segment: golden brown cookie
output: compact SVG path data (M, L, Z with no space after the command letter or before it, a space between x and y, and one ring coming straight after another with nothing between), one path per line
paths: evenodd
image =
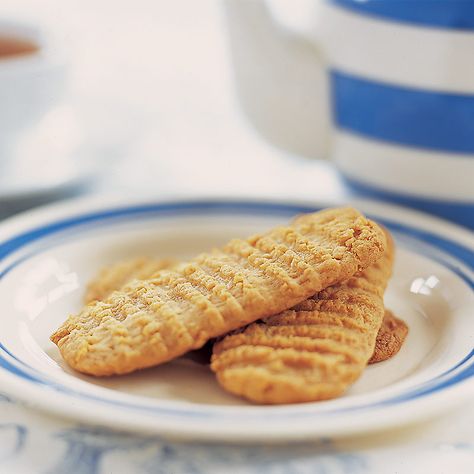
M250 325L240 333L229 335L214 345L211 366L221 386L230 392L258 403L276 404L315 401L340 396L362 373L374 351L376 337L384 316L383 294L392 270L394 247L390 237L388 247L383 257L373 265L346 281L323 290L293 308Z
M398 318L390 311L386 310L384 318L376 339L376 342L374 352L368 364L371 364L387 360L389 359L398 353L405 340L409 330L407 324L402 320Z
M147 257L140 257L119 262L103 269L88 283L85 299L86 303L96 300L102 300L134 279L147 279L160 270L177 265L177 261L169 259L159 259ZM374 352L368 364L371 364L387 360L397 353L403 344L408 331L408 327L405 322L394 316L391 311L385 310L384 319L377 335ZM206 349L204 354L198 353L199 349L190 353L190 357L194 357L198 362L209 365L212 346L210 352Z
M133 280L138 279L140 280L149 278L160 270L169 268L177 264L177 260L167 259L157 259L146 257L139 257L120 262L104 268L88 283L84 300L86 304L96 300L104 300L114 291L118 290Z
M72 316L50 337L57 344L66 362L78 371L94 375L106 375L126 373L165 362L203 345L207 340L291 307L330 285L348 278L360 269L369 266L383 254L386 244L385 236L379 227L352 208L328 210L299 217L289 227L280 227L244 240L235 238L222 248L198 256L189 262L170 270L162 270L147 280L134 280L121 290L113 293L104 301L95 301L86 306L78 315Z
M391 311L386 309L382 325L377 334L375 346L373 354L368 364L372 364L390 359L398 353L405 340L408 330L407 324L402 320L396 317ZM185 357L202 365L209 365L211 359L213 346L217 339L212 339L199 349L185 354Z

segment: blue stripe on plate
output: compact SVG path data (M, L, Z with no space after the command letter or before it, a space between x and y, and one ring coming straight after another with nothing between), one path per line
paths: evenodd
M334 121L339 128L374 139L403 145L438 151L457 153L474 153L474 95L465 95L430 91L387 84L366 79L333 70L330 74Z
M389 191L362 182L349 176L342 171L341 174L345 182L353 191L362 196L377 200L382 200L418 210L438 216L464 226L474 231L474 199L472 203L467 202L443 201L439 199L431 199Z
M455 29L469 30L474 29L474 2L471 0L330 0L330 2L344 8L349 9L356 13L374 16L385 20L403 22L422 26Z
M232 201L200 201L157 204L150 204L100 211L76 216L51 223L20 234L0 244L0 259L33 242L40 240L49 235L53 235L69 229L101 222L153 216L164 217L171 215L220 214L235 214L250 213L256 215L277 215L286 217L300 213L318 210L318 207L271 203ZM217 415L210 412L202 412L189 409L178 409L134 404L123 401L105 399L95 395L74 390L47 378L43 374L17 358L0 342L0 367L21 378L56 391L79 398L167 416L202 417L208 418ZM444 373L437 376L427 382L404 393L380 402L327 411L327 415L338 413L363 410L413 400L459 383L472 376L474 371L473 351ZM429 232L385 219L378 220L389 228L417 238L430 244L474 268L474 252L462 245ZM454 271L473 287L474 282L459 269L449 267ZM305 413L289 413L288 416L309 416ZM219 418L228 418L233 416L218 414ZM260 417L270 420L269 414L264 414ZM256 413L250 416L255 419ZM276 418L282 418L279 413Z
M184 213L192 214L196 211L210 213L218 213L224 210L229 213L236 212L240 213L247 210L253 212L260 211L265 214L271 214L282 215L284 206L273 203L240 202L237 206L231 202L207 201L201 201L193 202L175 202L156 204L146 204L124 208L112 209L105 211L87 214L58 221L33 229L25 233L16 236L0 244L0 260L12 252L32 242L52 234L60 232L68 228L84 225L93 224L99 221L130 216L153 214L158 214L162 215L173 214L177 212L181 215ZM287 213L295 212L295 206L291 209L286 209ZM311 212L311 210L300 210L299 212ZM313 207L312 211L318 210Z
M219 413L219 414L208 411L200 411L182 407L178 408L164 407L143 404L139 405L125 401L109 399L90 393L78 391L46 378L40 373L13 356L4 346L0 343L0 367L21 378L54 391L78 398L134 410L143 411L164 416L203 418L232 418L237 415ZM331 409L317 415L324 416L350 412L355 412L382 407L414 400L452 386L464 381L474 375L474 363L466 364L471 361L474 355L472 350L463 360L444 373L427 382L423 383L409 391L378 402L358 405L351 407ZM249 418L253 419L260 418L269 422L274 418L291 417L289 418L307 417L308 413L295 411L284 414L280 413L275 416L267 413L252 413ZM1 352L13 358L17 364L10 362ZM245 418L240 412L237 416L241 419ZM38 375L30 374L35 371Z

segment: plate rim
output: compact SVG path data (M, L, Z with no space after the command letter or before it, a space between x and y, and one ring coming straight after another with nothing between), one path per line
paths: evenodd
M106 209L128 209L134 206L147 205L157 206L164 205L210 206L216 206L222 209L233 205L258 206L268 209L271 205L288 209L296 207L315 208L325 207L329 205L340 205L342 201L311 201L297 199L293 200L216 198L204 199L195 200L183 199L127 200L113 199L108 203L98 199L85 199L75 200L72 209L70 202L46 207L9 220L0 225L0 234L14 234L22 228L26 229L46 218L52 223L61 215L65 218L80 214L86 210L90 213ZM468 383L474 381L471 377L474 373L474 363L468 367L468 374L465 380L458 380L454 386L446 387L437 393L439 399L444 398L444 405L466 398L471 392ZM336 423L329 429L326 425L323 430L316 428L303 431L300 426L297 432L278 433L275 429L271 434L272 439L299 439L303 436L329 434L348 434L350 430L346 427L342 430ZM199 435L208 439L214 439L214 433L201 427L190 429L190 425L186 428L182 426L177 430L175 425L177 420L168 423L164 422L154 431L162 434L192 436ZM407 211L418 219L422 216L422 220L429 228L434 222L438 225L449 226L450 233L455 235L455 242L461 240L467 245L470 237L469 232L457 226L449 224L442 220L414 211ZM36 405L44 410L53 411L61 415L75 418L80 417L81 411L78 406L74 404L74 412L60 403L52 408L50 401L43 399L44 392L36 394ZM427 397L414 400L408 400L401 404L406 407L409 402L412 406L412 419L424 418L429 412L437 412L435 405L430 411L426 403ZM351 205L358 206L365 208L372 207L383 209L395 209L396 213L408 214L404 208L366 201L351 201ZM374 417L360 421L356 426L352 426L353 432L365 431L375 429L381 424ZM249 439L249 433L239 433L237 429L226 431L221 428L215 436L217 440L224 436L231 439L243 438L241 440ZM22 388L16 383L12 384L18 388L7 393L27 402L31 400L30 391ZM406 416L391 417L390 426L407 423ZM117 426L119 422L108 415L98 420L106 424ZM130 420L122 427L148 431L140 422L138 427ZM254 429L252 436L257 438L268 437L268 428L264 427L262 433ZM413 410L413 403L425 400L424 410ZM0 367L0 380L5 377L5 367ZM0 261L2 256L1 250L4 240L3 236L0 240ZM388 417L384 416L384 428L388 427ZM306 416L318 416L322 413L310 413ZM429 398L432 404L434 393ZM70 395L62 394L67 400ZM445 395L452 393L448 400ZM51 396L51 386L47 392ZM0 343L0 356L3 347ZM473 357L473 351L468 357ZM43 389L36 387L35 391ZM390 405L391 411L395 405ZM279 215L283 215L280 208ZM374 212L369 209L369 214ZM289 425L286 420L285 426ZM82 413L83 417L87 414Z

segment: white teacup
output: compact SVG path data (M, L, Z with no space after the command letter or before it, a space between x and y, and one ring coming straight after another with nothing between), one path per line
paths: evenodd
M311 4L318 7L304 34L296 34L284 29L275 19L264 1L227 0L225 4L238 92L243 108L257 129L274 144L307 156L333 159L345 180L356 192L435 213L474 229L474 2L443 0L438 1L318 0Z
M60 99L64 90L66 68L60 49L40 28L28 23L14 20L0 19L0 167L1 162L8 159L10 145L20 139L22 134L37 123Z

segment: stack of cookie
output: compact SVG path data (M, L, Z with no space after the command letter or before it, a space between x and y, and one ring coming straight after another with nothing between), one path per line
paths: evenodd
M140 259L120 264L105 270L90 284L86 296L88 303L78 315L69 317L51 337L69 366L84 373L98 376L122 374L163 363L203 346L208 340L215 340L210 366L224 389L258 403L295 403L333 398L345 392L362 373L368 363L385 359L397 351L406 334L407 326L390 314L384 315L383 294L392 270L394 251L393 241L387 232L352 208L339 208L299 216L287 227L280 227L244 240L235 238L222 248L200 255L186 263Z

